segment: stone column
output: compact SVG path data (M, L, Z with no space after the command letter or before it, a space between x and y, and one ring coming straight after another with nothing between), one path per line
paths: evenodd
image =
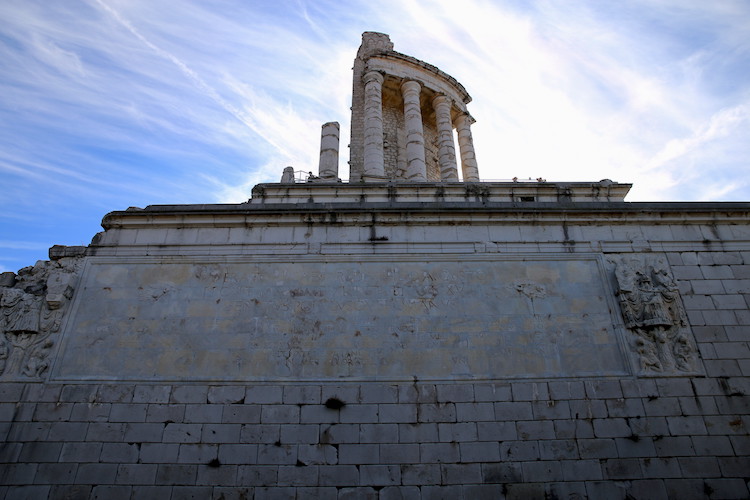
M322 125L319 170L319 177L326 180L338 181L339 147L339 136L340 126L338 122L329 122Z
M364 181L382 180L385 176L384 164L383 141L382 86L384 78L382 74L376 71L370 71L364 75L365 92L364 101L364 158L363 177Z
M463 113L456 119L456 126L461 157L463 180L465 182L480 182L478 170L470 127L475 120L467 113Z
M440 94L436 94L433 99L432 102L436 115L436 122L439 145L438 158L442 181L459 181L458 176L455 149L453 138L451 112L452 102L447 96Z
M407 180L411 181L422 182L426 182L426 171L424 138L420 99L421 86L418 82L411 80L407 80L402 83L401 88L404 104L404 112L406 135L406 157L407 161L406 176Z

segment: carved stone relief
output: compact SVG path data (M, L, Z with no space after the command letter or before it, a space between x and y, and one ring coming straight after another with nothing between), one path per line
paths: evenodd
M55 345L54 334L60 330L65 312L72 296L82 259L78 258L62 258L55 261L39 261L34 265L19 270L18 274L6 273L0 287L0 365L0 378L41 378L49 368L51 354Z
M699 372L697 350L680 297L678 288L665 261L656 257L641 255L627 255L614 262L618 296L625 325L633 334L629 337L632 351L637 355L640 375L685 375Z

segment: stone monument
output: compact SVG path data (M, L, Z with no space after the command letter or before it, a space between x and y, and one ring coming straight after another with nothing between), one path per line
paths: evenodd
M280 183L259 184L247 202L233 205L161 205L110 212L88 247L51 247L49 260L0 277L0 498L748 498L750 336L750 203L625 203L630 185L613 182L481 182L471 134L470 97L461 84L434 66L395 51L388 35L366 32L355 59L348 183L339 177L339 124L322 125L319 172L298 180L293 167L284 168Z

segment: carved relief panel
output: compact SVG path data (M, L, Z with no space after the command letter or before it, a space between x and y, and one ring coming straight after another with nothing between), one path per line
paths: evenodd
M628 339L631 350L636 357L639 375L666 376L690 375L701 372L697 348L690 328L677 285L665 260L656 256L631 254L612 260L615 266L616 294L618 298L625 327L629 332Z
M73 294L82 258L65 258L57 261L40 261L35 265L20 269L17 275L10 273L4 273L0 294L0 378L9 379L40 379L45 375L50 365L50 356L56 344L55 334L60 331L63 319Z

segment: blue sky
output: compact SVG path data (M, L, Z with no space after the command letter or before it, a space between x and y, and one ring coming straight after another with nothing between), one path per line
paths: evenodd
M254 183L279 181L284 166L316 171L321 123L336 120L342 127L342 176L346 169L352 62L364 30L388 32L397 50L434 64L460 81L474 98L468 108L477 121L472 130L482 179L545 178L550 181L597 181L604 178L635 184L627 200L750 200L750 3L746 0L634 0L610 2L595 0L330 1L170 0L0 0L0 211L0 271L16 270L44 258L52 244L88 245L102 218L109 211L163 203L233 203L247 200Z

